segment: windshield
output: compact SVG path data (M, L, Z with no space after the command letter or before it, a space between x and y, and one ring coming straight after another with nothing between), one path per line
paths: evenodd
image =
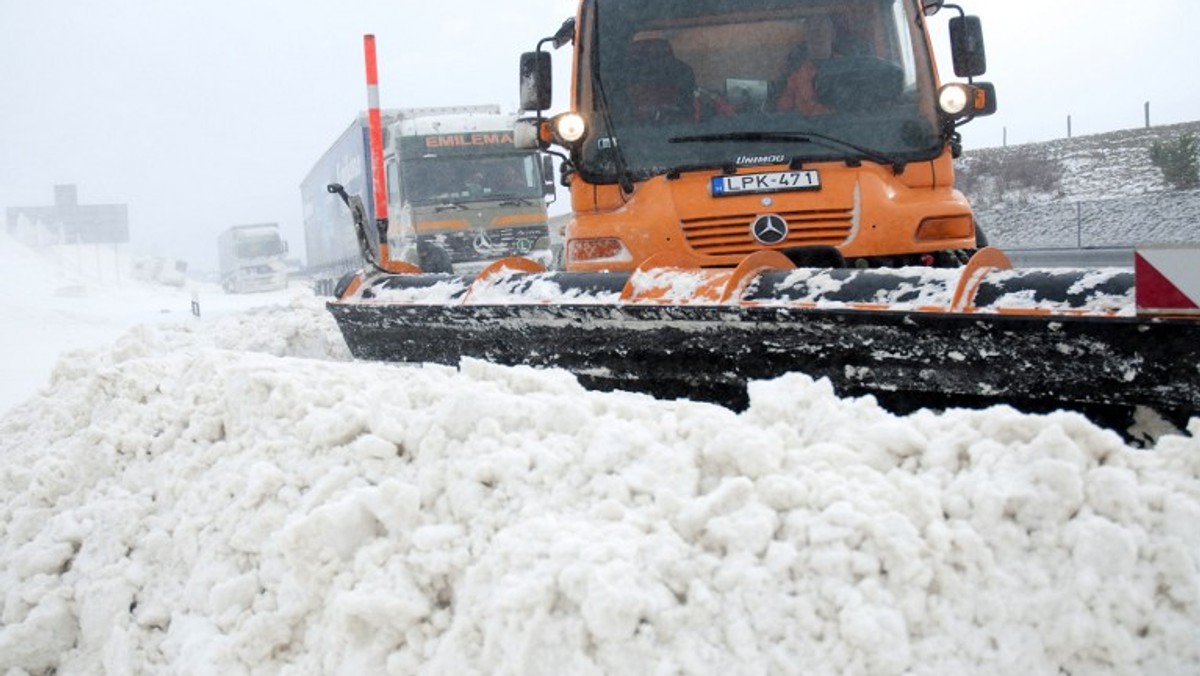
M254 258L272 256L280 254L284 252L281 240L277 236L272 235L268 236L262 236L251 239L242 239L238 241L237 246L238 258Z
M405 161L403 172L403 187L406 200L415 204L436 204L486 200L540 200L542 195L541 179L535 154L526 155L413 158Z
M589 3L583 31L597 48L580 66L581 109L590 113L589 133L575 157L585 179L610 183L623 174L639 179L677 169L845 159L903 162L934 157L941 149L932 67L912 0L662 0L607 0Z

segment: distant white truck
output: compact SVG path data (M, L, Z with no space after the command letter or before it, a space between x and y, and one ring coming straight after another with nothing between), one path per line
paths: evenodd
M241 293L278 290L286 287L288 276L286 261L288 249L287 243L282 239L278 225L272 223L233 226L222 232L218 237L221 285L227 293Z

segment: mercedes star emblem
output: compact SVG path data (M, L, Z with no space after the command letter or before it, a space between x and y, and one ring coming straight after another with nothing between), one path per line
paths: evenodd
M786 238L789 231L787 222L778 215L771 214L758 217L751 225L751 232L757 241L766 245L774 245L783 242Z

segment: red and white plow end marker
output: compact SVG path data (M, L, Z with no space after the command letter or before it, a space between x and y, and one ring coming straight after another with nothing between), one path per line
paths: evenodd
M1141 314L1200 315L1200 246L1177 245L1139 248L1135 252L1135 291L1137 312Z

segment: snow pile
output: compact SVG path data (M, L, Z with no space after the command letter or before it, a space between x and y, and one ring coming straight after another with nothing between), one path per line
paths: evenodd
M360 289L351 297L367 302L443 305L453 305L467 303L482 305L520 305L553 302L576 304L616 304L620 299L620 289L583 288L565 287L560 284L564 277L554 273L526 273L506 268L485 279L472 279L468 277L450 276L425 285L400 277L387 278L380 283Z
M451 277L425 286L399 286L376 285L360 288L351 296L356 299L364 299L368 302L442 304L459 303L469 287L462 277Z
M111 355L122 362L138 357L166 356L181 352L210 349L262 353L279 357L292 357L340 361L348 361L352 358L340 331L325 307L326 299L299 290L284 302L266 305L241 312L223 315L211 321L155 325L138 325L131 329L111 347ZM75 368L90 369L89 353L70 353L61 361L54 375L56 381L73 375ZM58 393L53 387L45 396L52 397ZM73 372L69 376L60 371Z
M712 297L720 298L720 288L711 288L714 282L725 283L727 279L720 276L714 280L714 275L698 269L694 270L668 267L637 270L632 276L629 283L632 299L636 300L677 304L709 304L713 302Z
M6 356L0 363L0 413L23 401L42 386L63 351L109 345L132 326L186 320L202 323L236 312L263 305L287 306L296 296L311 296L310 292L297 287L270 294L226 295L216 285L191 285L185 289L140 281L127 274L107 274L102 278L86 275L88 256L61 247L56 251L34 251L0 231L0 283L12 291L0 303L0 352ZM203 318L192 317L193 302L198 304Z
M550 302L579 305L615 304L620 301L621 293L620 289L593 288L569 286L564 287L560 282L568 278L554 273L523 274L518 270L505 268L495 275L484 280L476 280L471 286L467 294L467 302L475 304L537 304Z
M569 374L464 362L461 369L346 363L329 315L315 302L200 326L140 328L104 350L64 357L47 392L0 419L0 590L0 673L358 674L699 674L1196 673L1200 651L1200 418L1185 436L1165 437L1153 451L1136 451L1075 415L1025 416L1006 408L893 417L869 399L839 400L827 384L796 375L753 385L751 409L741 415L710 405L583 391Z

